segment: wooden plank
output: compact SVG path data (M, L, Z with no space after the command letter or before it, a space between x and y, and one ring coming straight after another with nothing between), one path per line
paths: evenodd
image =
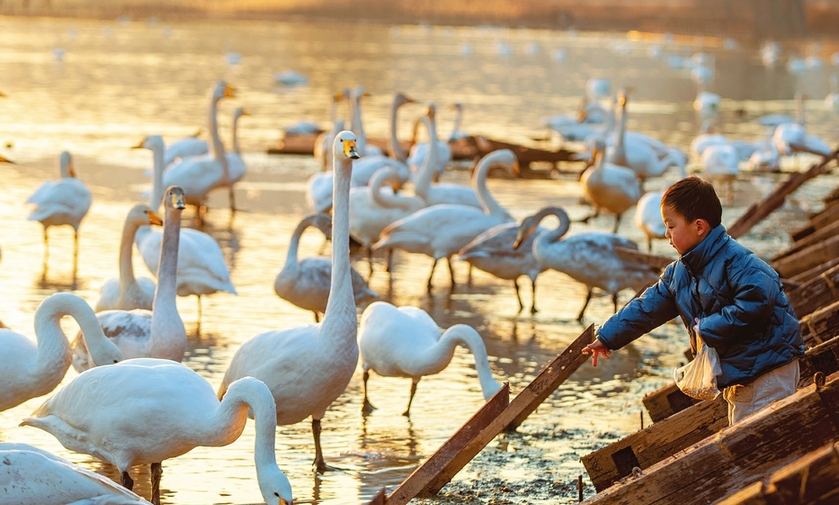
M736 239L748 232L751 228L778 208L782 206L787 196L810 179L828 171L828 165L839 156L839 150L835 150L830 156L823 157L821 162L813 165L807 172L793 174L782 184L777 187L773 192L761 201L752 204L740 218L727 229L728 234Z
M806 345L815 345L830 340L839 333L839 302L835 302L800 318L801 332Z
M839 437L839 431L832 420L839 417L839 374L833 374L823 386L812 386L798 391L789 397L774 403L733 426L724 429L714 436L708 437L681 453L661 461L649 468L626 478L584 502L589 505L599 504L620 505L660 505L678 503L713 503L759 480L767 474Z
M787 280L791 280L795 283L803 284L827 271L835 266L839 265L839 257L830 261L826 262L795 275Z
M782 278L789 278L793 277L797 274L839 257L839 235L826 240L812 245L802 250L792 254L772 263L773 268L777 271Z
M386 505L386 491L384 487L377 492L374 496L366 505Z
M499 403L493 407L484 406L473 418L474 424L467 423L446 442L427 460L402 482L387 498L388 505L401 505L418 496L434 496L467 463L496 436L504 430L516 429L542 402L583 363L588 359L588 355L582 354L582 349L594 340L594 328L591 324L567 349L542 370L512 402ZM500 394L496 394L488 403L493 402ZM504 387L509 397L509 385Z
M781 251L771 258L771 261L774 262L805 249L815 244L833 237L839 234L839 220L825 227L820 229L796 242L786 249Z
M839 300L839 266L836 266L788 293L789 299L797 315L802 316L809 314L822 307L829 305L835 301Z
M651 420L655 423L664 419L701 401L685 395L676 385L674 381L655 391L644 396L642 402L646 409Z
M796 242L825 227L839 220L839 206L829 206L809 218L808 223L790 234L791 239Z
M794 461L773 473L766 482L760 481L721 501L716 505L735 505L816 504L839 503L839 456L836 444L830 443Z
M642 264L653 268L659 271L663 271L669 264L676 260L676 258L665 256L652 254L633 249L618 247L614 247L615 251L621 259L637 264Z

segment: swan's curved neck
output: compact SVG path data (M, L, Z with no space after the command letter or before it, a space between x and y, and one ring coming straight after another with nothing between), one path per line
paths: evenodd
M389 149L395 159L403 162L407 162L408 154L400 145L397 133L398 115L398 109L403 104L399 100L395 100L391 111L390 124Z
M149 202L149 206L156 212L159 208L162 200L165 189L163 185L164 157L164 149L162 144L156 143L150 147L153 155L152 189Z
M473 176L473 184L479 201L486 215L510 218L509 214L497 201L491 194L487 186L487 179L489 171L498 158L493 152L484 156L479 162Z
M559 240L566 234L570 227L570 219L563 209L553 207L547 207L536 214L536 219L537 225L546 217L550 215L556 216L560 222L555 229L547 231L538 235L534 243L534 248L540 248L546 246Z
M626 101L623 101L619 110L620 115L620 119L618 127L617 137L613 149L612 160L613 158L618 165L625 165L626 154L625 147L626 113Z
M363 125L360 103L361 98L359 94L354 91L351 95L351 110L350 125L351 131L357 136L357 150L362 157L366 154L366 145L367 141Z
M231 138L232 145L232 149L234 153L241 156L241 154L238 139L238 126L239 120L241 117L240 113L233 116L232 127L232 140Z
M351 267L349 249L349 195L351 184L352 160L336 151L333 156L340 157L340 161L334 169L333 199L332 258L332 272L329 296L322 323L320 334L333 335L344 341L348 332L344 331L344 325L351 323L353 329L357 328L357 318L351 279ZM355 345L356 334L352 331L351 344Z
M124 293L128 287L136 284L136 279L134 274L132 258L133 246L134 237L139 227L137 223L130 220L126 220L123 230L120 244L119 257L120 272L119 270L120 297Z
M407 209L410 205L410 198L397 193L395 194L389 190L381 191L389 181L398 180L398 175L395 170L388 168L384 168L378 170L370 181L369 186L369 190L372 200L378 205L383 208L398 208Z
M177 286L177 265L181 224L180 220L182 210L172 207L167 207L163 229L161 248L158 266L157 283L153 301L150 336L150 345L157 348L149 351L158 352L168 352L173 343L165 336L173 334L172 326L176 320L183 326L176 304ZM166 346L165 351L157 346ZM176 344L183 345L183 341Z
M298 263L298 250L301 237L303 233L313 222L311 217L307 217L299 222L291 237L288 248L285 266L287 268L296 267Z
M222 164L225 180L228 176L228 167L223 144L220 138L218 128L217 111L219 98L212 96L208 110L208 125L211 137L210 152L211 155Z
M414 183L416 194L428 202L428 194L434 174L434 168L437 163L437 134L435 120L426 115L419 119L426 128L428 132L428 146L425 158L421 166L418 171L418 176ZM417 123L414 127L413 137L415 142L419 124Z
M493 377L489 366L487 350L483 341L479 333L470 326L463 324L457 324L445 331L441 337L439 345L444 345L453 347L459 343L467 347L473 355L480 384L486 400L487 400L501 387Z
M456 110L456 115L453 123L453 127L450 135L448 139L449 142L455 140L456 135L460 128L463 116L463 108L459 106Z

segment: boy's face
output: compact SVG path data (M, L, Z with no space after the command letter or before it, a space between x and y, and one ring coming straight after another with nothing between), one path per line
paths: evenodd
M703 219L697 219L691 222L687 221L684 216L678 213L669 204L661 207L662 218L665 224L666 229L665 236L669 239L670 243L681 256L690 251L704 239L710 228L708 223Z

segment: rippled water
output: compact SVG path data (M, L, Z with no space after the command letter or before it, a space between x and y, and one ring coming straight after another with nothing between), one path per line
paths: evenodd
M651 55L653 47L686 57L701 49L717 56L715 91L723 96L718 129L736 138L758 139L764 131L750 119L767 112L794 112L793 92L806 91L808 129L835 142L837 121L823 106L830 66L798 75L762 68L755 48L723 50L717 40L645 38L484 28L385 27L374 25L237 22L154 23L0 18L0 89L9 96L0 101L0 153L18 163L0 166L4 196L0 202L0 318L8 326L31 337L34 310L49 293L72 289L93 305L102 282L117 275L117 246L124 216L148 187L149 152L129 150L146 134L159 133L168 141L190 134L204 124L207 90L220 77L237 86L238 96L220 106L222 138L229 138L228 117L235 105L246 106L254 116L242 119L240 137L249 172L236 191L241 211L231 221L224 195L213 195L206 230L221 242L238 294L206 297L200 329L194 299L180 298L177 303L190 334L186 363L216 387L232 355L241 343L258 333L312 322L312 315L276 297L271 286L285 259L288 240L298 221L308 212L303 195L306 178L318 170L312 157L264 155L283 127L305 118L327 125L329 94L336 89L364 84L372 93L364 108L368 136L384 137L392 93L403 90L420 101L463 102L466 112L463 130L518 141L544 136L543 118L575 109L589 76L609 77L615 85L632 86L629 126L686 149L701 124L690 105L697 91L686 70L676 70ZM296 502L332 504L366 502L380 487L397 485L482 405L482 398L470 354L459 349L446 371L422 380L409 419L402 416L411 381L371 376L370 400L380 408L371 417L361 417L361 370L323 419L326 462L342 470L315 477L310 468L314 450L309 422L277 428L277 460L292 482ZM626 348L596 370L586 363L524 423L508 451L526 445L542 451L536 476L529 461L512 459L490 469L468 466L454 481L494 478L525 482L537 477L571 484L583 470L579 457L608 441L638 429L642 395L664 384L687 342L680 327L666 325ZM585 295L584 287L557 272L545 272L538 281L538 314L518 313L511 285L476 270L468 284L465 265L456 265L460 284L450 291L445 267L438 269L433 292L425 292L430 259L397 253L395 271L389 276L377 262L370 286L394 304L422 306L444 328L460 322L474 326L484 337L496 379L509 382L514 395L585 328L574 320ZM241 438L225 448L199 448L164 464L163 501L171 505L261 502L252 460L253 426L250 422ZM25 200L44 179L56 177L58 152L65 149L74 153L76 170L94 193L94 204L82 225L78 272L72 270L72 235L67 228L50 231L51 260L44 270L41 226L26 220ZM556 180L490 180L490 190L519 219L549 203L563 205L574 218L587 214L577 181L567 176ZM785 246L791 232L836 184L836 177L826 176L804 186L789 203L741 240L766 258ZM62 448L48 433L16 425L45 399L39 397L0 414L0 441L30 442L116 479L116 469ZM729 223L773 185L774 177L742 176L735 206L725 210L724 221ZM273 73L292 68L310 77L308 86L284 89L273 82ZM612 313L609 297L594 298L584 323L599 323ZM318 254L324 239L311 231L301 242L301 255ZM570 231L610 230L612 221L604 217ZM148 497L148 470L137 469L137 491ZM620 232L640 242L642 236L626 216ZM421 109L405 109L403 131ZM466 171L455 171L445 179L467 183ZM440 111L440 130L446 134L451 117ZM499 40L511 45L511 56L498 55ZM227 63L228 51L241 54L240 64ZM666 243L655 243L655 252L672 254ZM142 260L135 256L135 271L147 276ZM68 335L76 331L68 317L63 323ZM565 50L563 62L553 57L557 49ZM366 273L366 263L359 257L356 267ZM530 290L525 286L523 296L529 306Z

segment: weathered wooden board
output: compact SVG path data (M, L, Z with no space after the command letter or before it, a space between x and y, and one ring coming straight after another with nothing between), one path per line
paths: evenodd
M796 313L800 317L809 314L818 309L839 300L839 266L836 266L788 293L789 299Z
M806 345L815 345L830 340L839 333L839 302L835 302L800 318L801 330L802 336Z
M740 216L737 221L727 228L727 232L733 237L737 238L745 234L756 224L761 221L775 210L783 205L786 197L810 179L828 171L828 167L836 158L839 153L838 149L829 156L824 157L820 163L814 165L805 172L793 174L782 184L777 187L773 192L761 201L755 203L747 209L745 213Z
M772 263L773 268L777 271L782 278L790 278L800 273L829 261L836 259L839 255L839 235L812 245Z
M818 230L795 242L788 248L781 251L771 258L771 262L775 262L790 255L803 250L815 244L833 237L839 235L839 220L825 227Z
M836 266L839 265L839 257L827 262L826 262L795 275L788 279L796 283L802 284L807 282Z
M655 391L644 396L642 402L646 409L651 420L655 423L664 419L699 402L700 401L685 395L676 385L674 381Z
M839 206L829 206L821 211L810 217L807 224L792 232L790 236L793 242L797 242L822 229L839 220Z
M811 386L773 404L738 423L721 431L717 435L708 437L683 452L659 462L635 476L629 476L582 503L588 504L633 505L711 503L731 495L783 466L839 437L839 432L832 419L839 419L839 374L833 374L823 387Z
M836 444L831 443L810 453L796 460L776 471L764 481L758 481L739 492L720 501L716 505L767 505L788 504L803 505L832 504L839 503L839 456Z
M718 396L716 400L700 402L659 421L644 429L587 455L581 459L596 490L604 489L619 479L629 475L634 467L644 469L720 430L727 426L727 406L722 398ZM803 388L812 384L814 373L821 372L824 376L839 372L839 336L826 342L809 349L800 361L800 381L798 387Z
M416 496L434 496L467 463L496 436L504 430L513 430L518 426L563 382L583 363L588 359L588 355L582 354L582 349L594 340L594 326L590 325L567 349L549 364L510 402L496 402L497 394L468 422L391 493L385 502L390 505L403 505ZM509 387L505 384L507 399L509 396Z

